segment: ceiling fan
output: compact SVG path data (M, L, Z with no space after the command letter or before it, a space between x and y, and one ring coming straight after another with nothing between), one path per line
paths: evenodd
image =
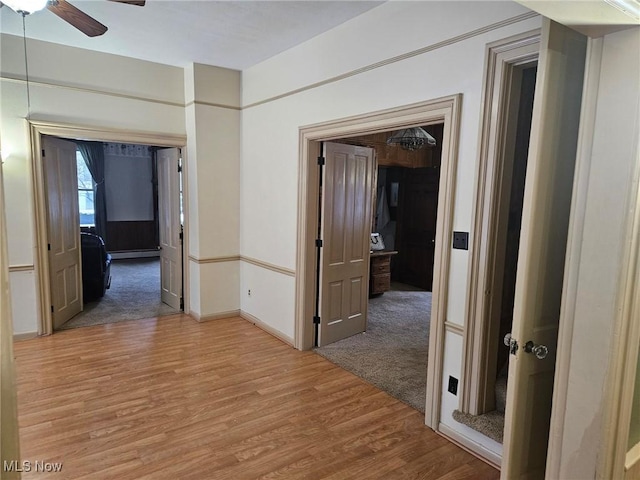
M94 37L104 34L108 28L70 3L65 0L4 0L0 2L1 8L4 4L19 14L27 15L46 8L53 13L85 34L90 37ZM108 0L110 1L138 6L145 6L145 0Z

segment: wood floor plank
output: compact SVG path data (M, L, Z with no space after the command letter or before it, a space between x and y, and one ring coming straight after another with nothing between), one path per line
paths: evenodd
M184 315L67 330L50 336L15 343L22 460L64 463L60 473L23 472L23 479L257 479L330 479L421 478L456 480L468 478L497 479L500 473L424 426L423 415L314 353L295 350L242 319L238 318L199 323Z

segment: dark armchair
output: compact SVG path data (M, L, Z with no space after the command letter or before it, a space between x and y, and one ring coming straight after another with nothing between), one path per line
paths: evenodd
M111 255L107 253L104 243L101 237L92 233L81 232L82 272L83 291L84 301L91 301L103 297L106 291L110 286L111 276L110 278Z

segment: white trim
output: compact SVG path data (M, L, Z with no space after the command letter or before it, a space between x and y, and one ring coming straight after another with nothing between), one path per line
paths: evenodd
M38 333L34 331L35 332L30 332L14 333L13 336L13 340L14 342L27 340L35 338L38 336Z
M295 347L299 349L312 348L313 328L312 318L314 290L315 253L313 245L317 230L317 185L318 175L316 158L312 155L317 147L317 142L363 134L369 134L422 125L444 123L444 127L436 233L432 309L429 346L429 356L427 380L427 403L425 423L435 430L439 424L442 368L452 233L460 117L462 95L458 94L433 100L304 127L300 128L299 180L298 185L298 230L296 268Z
M640 462L640 442L627 451L625 458L625 463L624 467L626 471L630 470L634 467Z
M198 258L190 254L189 260L197 264L221 263L240 261L241 259L240 255L214 257Z
M496 244L495 234L498 218L496 210L498 206L504 161L504 149L508 102L509 86L514 67L535 62L539 56L540 30L538 29L487 44L482 103L483 110L480 125L479 158L476 172L474 210L472 221L472 244L469 257L468 281L469 291L465 315L465 334L463 344L463 361L461 411L476 415L484 412L483 400L487 385L487 358L489 351L490 296L487 294L493 281L493 272Z
M588 42L586 60L580 123L577 147L571 210L569 220L564 283L561 302L553 393L546 472L552 478L558 478L560 473L568 388L568 382L572 353L572 344L575 312L578 292L578 283L585 216L587 205L593 135L595 121L602 49L602 39L590 39Z
M240 316L244 319L253 324L267 333L275 337L281 341L293 347L294 342L293 338L285 334L270 326L258 318L247 312L240 310Z
M145 258L160 257L160 253L156 250L150 251L147 250L143 251L139 251L117 252L109 252L111 258L115 260L122 259Z
M465 327L461 325L453 323L447 320L446 322L445 320L445 331L453 333L462 336L465 334Z
M114 97L143 102L147 102L174 107L185 108L185 104L168 100L157 99L136 95L126 94L92 88L73 86L60 83L54 83L50 81L34 80L30 78L28 83L31 87L35 86L45 88L61 89L73 91ZM6 74L1 74L0 80L13 83L22 83L26 84L26 79L17 76L13 76Z
M634 168L631 173L632 177L629 200L624 211L628 212L626 224L625 246L621 262L621 273L619 283L619 296L616 310L618 314L614 320L614 331L611 348L611 365L607 389L609 393L604 403L604 410L606 415L602 461L598 473L598 478L622 478L623 467L630 464L631 458L627 459L630 420L632 413L637 364L640 346L640 263L640 140L637 136L634 140L636 156ZM636 122L635 131L640 126Z
M35 268L35 266L31 264L23 264L19 265L10 265L9 268L9 272L11 273L18 272L33 271Z
M230 318L240 317L241 312L238 308L238 310L234 310L222 312L211 314L201 315L194 311L193 311L188 314L198 322L205 322Z
M289 268L282 267L266 262L250 257L242 255L240 258L241 261L269 270L288 276L295 277L296 273L295 270L287 269Z
M438 432L446 438L456 444L495 467L495 468L500 469L501 461L501 457L481 444L474 441L456 431L444 424L440 423Z
M37 277L39 310L38 321L38 335L49 335L53 333L52 319L50 309L51 301L47 244L47 201L42 156L41 135L47 135L76 140L81 139L108 142L130 143L181 148L183 163L183 197L188 198L186 147L186 137L182 135L132 131L90 126L86 126L30 120L25 122L31 141L30 161L33 180L33 187L35 222L35 248L36 252L35 271ZM189 313L189 281L188 262L184 262L184 296L185 313ZM188 236L189 232L188 207L185 202L184 209L184 256L188 258Z
M326 85L340 81L379 68L408 59L452 45L507 26L534 18L540 15L536 12L530 11L525 13L473 30L409 52L386 59L376 63L372 64L317 82L271 97L243 106L242 109L246 109L258 106Z

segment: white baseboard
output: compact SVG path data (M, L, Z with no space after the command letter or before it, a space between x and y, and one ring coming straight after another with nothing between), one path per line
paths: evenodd
M13 341L21 341L30 339L35 338L38 336L37 332L25 332L23 333L19 333L13 334Z
M118 252L110 253L111 257L115 260L120 259L142 258L153 257L160 257L160 252L155 250L151 251L146 250L144 251Z
M255 325L266 332L282 341L287 344L293 347L294 343L293 338L288 336L268 325L261 320L245 311L241 311L240 316L251 323Z
M240 317L253 324L267 333L277 338L281 341L293 347L294 343L293 338L288 336L268 325L258 318L247 312L240 310L234 310L232 311L222 312L214 314L202 315L192 311L188 314L197 321L200 322L230 318Z
M228 318L241 317L240 310L231 310L233 311L221 312L215 314L201 315L199 313L192 311L188 314L191 316L198 322L204 322L214 320L224 319Z
M459 446L470 453L498 469L500 469L502 459L499 455L480 444L457 432L443 423L439 423L437 433L438 433Z

